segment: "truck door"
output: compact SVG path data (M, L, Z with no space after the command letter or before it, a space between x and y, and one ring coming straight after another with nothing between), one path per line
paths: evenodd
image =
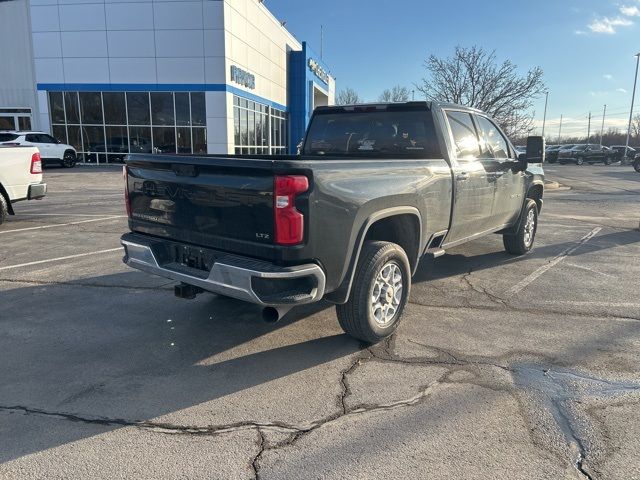
M517 164L516 155L501 131L492 121L481 115L474 115L480 136L481 156L487 170L487 175L495 184L496 192L493 202L492 215L492 228L498 228L513 223L519 214L524 200L525 173L520 171L515 172L514 168Z
M489 230L492 226L491 214L494 196L495 182L487 176L485 161L480 158L480 145L477 131L470 114L463 111L447 110L445 112L452 143L455 150L452 164L454 187L453 207L451 225L445 244L461 241L474 235Z

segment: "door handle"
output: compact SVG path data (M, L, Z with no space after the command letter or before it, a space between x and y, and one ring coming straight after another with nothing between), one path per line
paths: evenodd
M469 173L465 172L461 172L456 175L456 180L459 181L465 181L469 179Z

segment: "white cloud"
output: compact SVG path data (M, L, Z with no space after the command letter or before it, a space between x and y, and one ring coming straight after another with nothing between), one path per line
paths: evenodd
M616 89L617 90L615 91L625 94L629 92L625 89L623 88L620 88Z
M595 97L599 97L608 96L610 92L606 91L590 91L589 94L590 96Z
M578 30L580 29L574 31L575 36L576 35L586 35L587 33L586 31L582 30Z
M588 27L591 31L595 33L612 34L616 34L616 27L620 27L629 26L633 25L633 22L627 18L619 17L612 18L604 17L600 19L596 19L589 24Z
M607 80L612 81L614 77L612 76L614 75L609 74L605 74L604 73L603 78Z
M620 8L620 12L625 16L631 17L635 17L640 16L640 8L636 6L628 5L630 6L621 6Z

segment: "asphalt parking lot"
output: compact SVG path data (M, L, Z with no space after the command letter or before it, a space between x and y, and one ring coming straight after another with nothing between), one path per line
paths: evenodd
M171 283L124 267L119 236L126 231L120 170L113 168L48 169L44 174L50 190L44 201L16 204L17 215L0 229L0 478L260 478L264 479L331 478L486 478L507 479L557 478L640 479L640 230L640 176L628 166L551 166L546 174L566 187L546 192L535 252L521 259L507 256L497 235L458 248L419 269L402 325L389 342L368 348L342 334L331 305L320 304L292 312L276 326L261 322L258 308L208 294L191 301L174 298Z

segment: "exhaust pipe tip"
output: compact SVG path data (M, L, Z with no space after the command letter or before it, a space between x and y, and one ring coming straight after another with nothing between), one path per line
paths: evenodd
M292 307L288 307L265 307L262 311L262 317L265 322L270 323L275 323L279 321L290 311Z
M270 323L275 323L279 321L281 317L280 313L276 308L272 307L265 307L262 311L262 317L265 322Z

